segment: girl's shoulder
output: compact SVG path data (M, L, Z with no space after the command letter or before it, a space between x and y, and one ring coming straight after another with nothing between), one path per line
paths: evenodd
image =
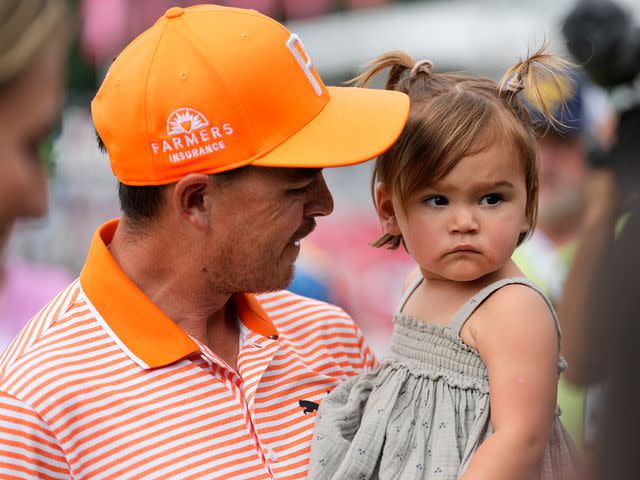
M473 329L478 341L482 338L499 332L501 337L510 337L543 342L551 341L558 342L560 334L556 315L550 302L545 295L530 284L513 283L501 287L491 294L475 312L473 324Z
M509 283L495 290L485 301L483 307L497 314L502 312L521 313L524 308L526 310L531 309L540 314L552 316L552 311L550 302L544 294L532 284L523 280L523 283Z

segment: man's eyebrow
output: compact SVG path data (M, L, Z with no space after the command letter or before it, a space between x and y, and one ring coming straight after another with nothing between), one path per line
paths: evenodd
M289 176L291 180L295 181L299 181L310 180L317 176L322 169L320 168L294 168L289 172Z

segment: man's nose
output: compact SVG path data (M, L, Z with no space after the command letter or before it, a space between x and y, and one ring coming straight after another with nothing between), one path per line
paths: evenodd
M449 233L472 233L478 231L479 227L474 215L473 209L468 207L453 207L452 216L449 223Z
M313 217L330 215L334 208L333 198L329 190L322 172L319 172L315 187L310 192L307 203L305 206L305 216Z

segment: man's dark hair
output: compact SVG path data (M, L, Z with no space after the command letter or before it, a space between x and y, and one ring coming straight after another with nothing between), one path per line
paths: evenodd
M121 210L126 217L136 223L140 224L153 218L155 215L162 201L163 194L166 187L165 185L133 186L118 182L118 191ZM99 151L107 153L105 145L100 136L96 133Z
M124 215L131 221L140 226L146 223L154 218L162 202L167 185L159 185L133 186L118 182L118 192L120 203L120 208ZM220 182L227 182L234 178L243 171L250 167L248 166L242 167L215 174L209 176ZM105 144L97 132L96 135L99 150L103 153L107 153Z

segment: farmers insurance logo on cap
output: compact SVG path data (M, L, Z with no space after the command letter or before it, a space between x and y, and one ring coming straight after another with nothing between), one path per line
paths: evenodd
M233 134L233 129L229 122L218 126L210 126L209 122L203 114L192 108L184 107L176 110L170 115L167 121L167 134L169 138L151 143L154 157L160 154L165 155L172 164L194 159L226 149L224 138Z

